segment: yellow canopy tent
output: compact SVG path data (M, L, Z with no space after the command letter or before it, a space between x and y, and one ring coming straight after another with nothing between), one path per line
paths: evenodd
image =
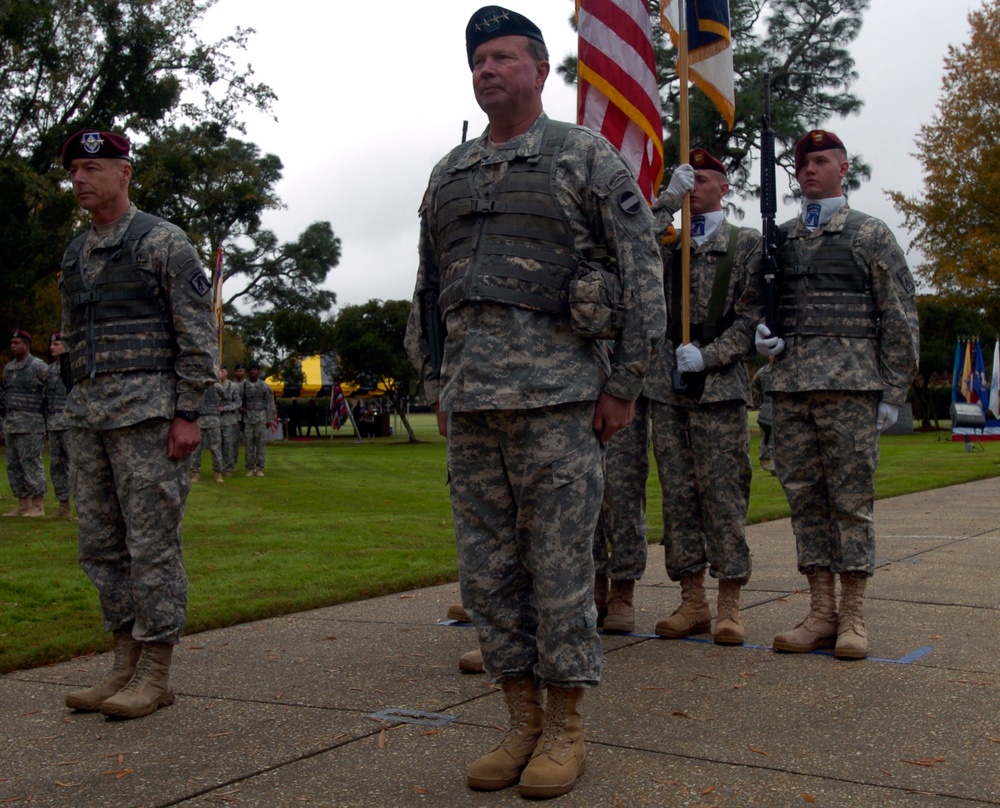
M331 395L334 382L325 369L320 355L314 355L301 360L303 382L300 386L288 385L272 376L265 379L277 398L303 398L326 397ZM388 391L382 382L373 390L362 389L356 384L344 382L341 387L345 396L354 398L385 395Z

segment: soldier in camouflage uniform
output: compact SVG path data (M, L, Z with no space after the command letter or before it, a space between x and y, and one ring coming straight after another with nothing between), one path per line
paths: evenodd
M243 384L243 398L242 409L246 439L245 462L248 477L264 477L266 447L270 426L275 423L277 416L276 404L273 392L268 384L260 378L260 366L253 363L249 368L249 380Z
M224 392L222 383L218 382L207 388L200 411L201 441L191 456L189 473L192 482L200 481L202 450L207 447L211 456L214 481L218 483L223 483L224 458L223 454L220 415L220 408Z
M66 353L59 333L53 333L50 337L50 353L54 360L48 367L45 390L45 419L50 455L50 477L58 503L58 509L53 517L74 521L70 503L70 479L72 462L70 425L65 414L67 391L62 378L60 357Z
M188 458L201 439L198 421L204 390L215 381L215 330L210 308L210 283L194 249L182 231L166 221L137 210L129 201L128 187L132 174L128 140L113 133L83 130L64 143L62 161L71 174L74 194L91 219L92 227L71 243L64 256L61 277L63 339L69 353L71 382L65 413L73 427L74 485L79 521L79 562L98 590L105 628L114 635L114 665L108 678L96 685L66 695L67 707L123 718L144 716L174 701L168 675L173 648L180 639L185 619L187 583L182 554L181 524L189 487Z
M19 501L17 506L4 516L43 517L46 486L44 465L42 457L45 433L44 392L47 370L46 364L30 353L31 337L26 331L14 329L11 337L10 350L12 357L3 370L6 409L3 426L6 437L6 457L8 481L13 492Z
M238 451L240 426L239 421L239 411L242 406L242 386L228 379L228 372L227 365L222 365L219 374L220 381L219 396L219 411L223 461L223 477L231 477L236 465Z
M477 629L486 668L504 690L512 728L495 748L469 766L468 785L489 791L518 783L523 796L546 797L569 792L585 765L580 706L583 689L599 684L603 661L593 598L593 542L602 494L601 445L631 420L652 346L665 324L661 270L649 209L617 150L590 130L550 120L542 111L541 92L550 68L540 30L521 15L494 5L476 11L466 29L466 43L476 99L490 120L485 134L456 148L434 168L421 208L420 264L405 342L448 440L448 460L462 594ZM610 307L587 293L598 288L613 280L621 286L620 330L611 361L598 338L612 325ZM603 262L602 270L580 267L584 258ZM570 307L571 293L582 305Z
M691 194L690 343L682 344L680 242L664 251L666 292L671 328L654 353L653 371L647 377L644 392L651 400L653 446L662 492L665 558L668 578L681 583L681 603L669 617L659 621L654 629L659 636L678 638L711 630L711 614L704 586L706 569L719 582L718 615L713 639L720 644L743 644L746 635L738 611L740 591L751 575L751 561L745 531L751 476L746 406L749 402L749 381L745 361L753 349L753 334L761 315L758 284L760 233L728 223L721 208L729 188L725 165L701 148L689 153L696 176ZM679 384L675 384L675 371L683 374Z
M868 656L868 638L862 610L863 594L875 565L874 477L879 455L879 433L894 423L917 369L919 337L913 280L902 251L888 227L882 221L849 208L841 187L849 166L843 142L832 132L813 130L800 139L794 150L796 176L804 196L800 216L782 225L777 254L779 334L772 334L764 323L757 327L756 344L760 354L776 357L771 370L776 470L791 508L799 571L808 577L812 603L808 616L793 629L775 636L772 647L777 651L802 652L833 646L837 658L856 659ZM836 575L842 584L839 610L834 592Z

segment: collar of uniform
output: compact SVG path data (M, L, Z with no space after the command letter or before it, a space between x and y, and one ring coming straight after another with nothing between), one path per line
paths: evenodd
M489 135L488 127L474 145L460 160L455 168L462 169L467 168L478 162L488 163L499 162L508 162L514 157L530 157L539 154L545 125L548 120L547 116L543 111L527 131L501 144L497 144L494 150L490 150L488 143Z
M801 216L797 215L794 220L795 224L795 232L797 236L803 237L807 237L823 233L840 232L844 229L848 215L851 209L848 204L845 204L834 213L830 220L811 231L806 226L801 220Z
M724 253L728 252L730 231L731 226L727 219L723 219L718 229L712 238L706 241L699 247L692 244L693 252L707 252Z
M129 225L138 211L134 203L130 203L129 207L126 211L115 224L114 228L106 235L102 237L97 235L96 228L92 227L93 236L95 240L91 248L103 248L119 245L124 239Z

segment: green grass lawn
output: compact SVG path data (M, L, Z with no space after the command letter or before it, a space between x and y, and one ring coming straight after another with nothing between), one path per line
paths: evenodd
M184 522L185 557L190 581L187 633L455 580L457 572L445 467L445 446L432 415L416 415L411 418L420 443L409 444L399 426L394 436L356 443L350 430L331 439L269 445L265 478L244 478L242 470L222 485L213 482L207 452L202 482L193 485ZM76 525L65 521L0 518L0 673L53 662L110 646L103 630L95 590L76 563ZM984 451L968 453L945 432L883 437L876 486L880 498L1000 475L1000 444L983 444ZM749 519L752 523L788 516L787 504L776 479L756 469L756 428L752 422L754 471ZM648 487L649 537L656 542L662 533L659 489L654 470ZM2 513L14 506L4 473L0 481ZM50 493L47 511L56 509Z

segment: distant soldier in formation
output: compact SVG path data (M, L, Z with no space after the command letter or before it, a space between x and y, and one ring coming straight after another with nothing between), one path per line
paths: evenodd
M190 475L192 483L200 480L202 453L203 448L208 448L211 458L214 481L218 483L223 483L224 459L222 444L220 409L224 394L222 382L217 382L206 389L200 413L201 441L190 457Z
M802 137L793 149L796 177L804 196L799 216L781 225L777 277L779 333L772 335L766 323L757 326L757 352L774 359L771 372L776 472L790 504L799 571L808 578L811 608L803 622L773 638L773 649L789 653L833 647L838 659L866 658L869 645L862 605L866 585L875 568L874 477L879 455L879 434L894 423L918 367L919 333L913 279L902 251L884 222L848 207L842 185L849 168L845 145L834 133L815 129ZM835 595L835 579L839 574L841 587L839 610Z
M246 441L245 465L248 477L264 477L266 448L269 428L278 419L274 395L270 387L265 381L260 379L260 366L255 363L249 366L249 380L243 384L243 404L242 411L244 418Z
M11 335L10 352L13 358L6 365L3 372L6 411L3 425L6 438L6 459L8 480L13 493L18 499L18 505L4 516L15 517L43 517L46 486L44 465L42 457L45 433L44 394L47 372L46 363L31 354L31 334L20 329L14 329Z
M63 259L61 278L63 339L70 356L71 383L66 408L73 435L80 564L98 590L105 629L114 635L114 664L108 676L96 685L67 694L69 708L121 718L137 718L173 703L175 697L169 679L173 650L180 639L186 618L187 583L182 550L181 524L189 488L188 457L200 441L199 418L204 391L216 380L216 334L210 307L210 282L193 246L181 230L169 222L138 210L128 199L132 169L129 140L115 133L84 130L66 140L61 161L69 172L76 200L90 215L91 227L70 244Z
M232 477L237 461L240 434L239 411L242 406L242 385L228 379L228 367L224 364L219 371L220 386L218 386L220 429L223 459L223 477Z
M60 359L66 352L59 333L53 333L50 337L50 353L54 360L48 367L45 390L45 417L50 459L50 477L58 503L58 509L53 517L74 521L70 501L71 491L70 484L72 463L71 436L70 424L65 414L67 391L62 376Z

